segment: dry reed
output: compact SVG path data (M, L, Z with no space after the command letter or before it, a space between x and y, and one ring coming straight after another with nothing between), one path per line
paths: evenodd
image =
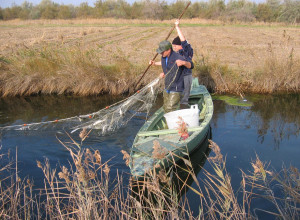
M33 185L29 180L21 180L17 175L9 175L0 181L0 217L4 219L29 219L33 218L40 219L63 219L67 218L78 219L184 219L257 219L256 210L251 209L251 204L253 204L256 197L260 197L273 204L273 210L263 210L279 218L290 219L299 218L298 206L300 201L299 184L300 175L298 169L292 167L288 169L284 168L281 173L272 172L258 158L252 163L253 171L247 174L242 172L241 190L235 192L232 187L230 175L226 170L226 163L219 147L216 143L210 141L210 145L215 156L208 159L214 173L203 170L206 177L198 181L189 157L182 158L183 164L174 164L173 169L168 172L163 169L149 171L142 180L130 179L128 187L124 181L123 177L118 174L111 181L109 161L102 163L100 152L82 148L82 143L78 143L70 136L71 142L63 144L70 153L72 160L69 167L62 166L60 171L51 168L47 159L44 163L38 161L37 165L43 172L45 179L45 188L34 194ZM192 190L199 198L199 214L195 216L189 208L189 202L185 196L184 188ZM283 193L284 197L276 197L273 189L274 183ZM9 169L13 163L9 164L0 170L2 175ZM188 184L187 178L193 178L196 188ZM81 141L88 135L87 131L83 131ZM174 180L180 182L180 187L175 187ZM178 171L185 171L187 175L179 175ZM127 153L123 152L127 161L129 159ZM174 177L170 177L170 171Z
M266 49L267 56L259 61L257 60L257 63L262 62L262 64L254 67L250 70L244 70L237 68L232 68L226 64L222 64L218 59L213 60L208 56L204 56L204 55L196 57L195 61L196 65L196 71L201 83L207 86L210 91L218 93L231 93L243 96L244 93L258 93L262 94L289 93L300 93L300 58L299 54L296 54L294 48L294 44L289 36L284 34L281 41L278 43L270 43ZM259 58L253 57L254 60Z
M172 21L130 20L121 20L107 19L95 20L90 19L86 20L65 20L9 21L3 23L0 43L4 45L0 49L0 96L21 96L35 94L59 94L70 93L78 95L95 95L104 93L119 94L128 92L145 69L155 50L159 41L165 37L166 27L171 25ZM238 26L224 25L215 21L208 21L218 24L209 26L207 21L190 19L192 20L182 20L182 29L194 49L195 54L194 59L195 66L194 75L213 92L220 93L262 93L299 92L299 71L300 61L298 32L297 27L288 27L278 24L271 28L267 25L258 27L256 23ZM162 70L154 66L147 74L140 86L144 85L158 75Z
M109 93L113 95L121 94L129 91L131 85L135 82L136 70L141 68L133 66L125 57L118 56L114 63L108 63L104 65L99 63L99 55L92 51L83 51L78 48L66 51L54 50L50 47L46 47L41 50L37 50L25 49L20 52L18 56L14 56L10 61L13 65L3 64L6 67L2 67L3 73L0 78L0 93L4 96L14 96L18 95L23 96L35 94L64 94L68 93L72 94L85 96L105 93Z

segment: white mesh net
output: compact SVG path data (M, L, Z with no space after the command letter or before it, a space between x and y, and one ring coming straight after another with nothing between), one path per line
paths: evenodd
M112 132L124 126L136 115L141 113L145 113L148 115L156 99L160 86L159 82L159 78L157 78L140 90L133 95L96 112L88 114L50 121L40 122L27 124L13 125L2 127L0 127L0 130L30 130L53 129L64 129L70 131L71 133L85 128L88 129L97 129L100 135L104 135L108 133Z

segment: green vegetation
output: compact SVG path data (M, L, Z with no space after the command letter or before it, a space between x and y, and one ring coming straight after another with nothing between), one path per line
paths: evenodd
M112 0L97 0L93 8L86 3L82 3L78 6L68 5L60 5L49 0L42 0L40 4L34 5L25 1L21 6L14 5L9 8L0 9L0 20L21 19L62 19L85 18L114 18L137 19L153 19L164 20L177 18L188 2L184 0L180 0L169 4L162 0L154 1L155 0L139 1L135 1L132 5L123 0L116 1ZM300 2L296 0L281 1L277 0L268 0L263 3L256 3L245 0L233 0L226 2L223 0L210 0L207 2L193 2L184 16L186 18L196 18L215 19L233 22L239 21L246 22L260 21L267 22L282 22L296 24L300 24Z
M254 104L242 97L233 96L219 95L214 95L213 98L215 100L221 100L226 102L227 104L236 106L240 106L249 107L253 105Z
M300 173L295 167L285 168L279 173L268 168L258 157L251 164L254 170L245 172L241 171L242 177L239 191L233 191L230 175L226 170L226 162L218 145L210 140L210 147L214 154L208 158L209 165L214 169L212 174L203 169L204 178L198 180L194 170L202 167L195 168L189 159L182 158L183 164L174 164L173 174L176 180L172 179L164 170L147 174L147 178L137 181L130 178L129 185L119 173L111 180L109 161L102 161L100 152L82 148L82 144L90 133L84 130L79 134L81 139L78 143L70 136L71 143L66 144L62 143L70 153L72 160L68 166L52 169L47 158L44 163L37 161L37 165L41 170L44 176L44 189L35 189L34 184L29 178L21 179L18 172L17 165L10 163L0 168L0 219L63 219L67 218L78 219L205 219L255 219L256 215L255 210L252 206L258 200L266 202L271 205L272 210L259 210L267 212L275 218L290 219L299 219L299 189ZM194 203L195 199L199 200L199 215L194 214L189 207L190 202ZM193 200L189 201L186 195L187 189L194 193ZM122 151L127 165L130 158L126 152ZM1 154L0 158L2 162L5 156ZM190 184L192 179L194 183L192 187Z

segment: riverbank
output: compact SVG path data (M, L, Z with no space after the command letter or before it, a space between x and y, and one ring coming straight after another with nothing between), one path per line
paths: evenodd
M138 21L111 20L83 20L61 21L9 21L0 23L0 96L23 96L37 94L56 94L95 95L107 93L116 95L129 92L147 67L149 61L154 55L158 43L165 38L172 25L172 21L168 22ZM226 24L218 22L213 23L202 20L182 20L182 30L194 49L194 60L195 64L194 75L199 77L201 83L207 86L212 92L241 94L246 93L298 93L300 89L300 50L299 27L280 24ZM151 67L139 87L141 87L154 78L162 71L159 67ZM176 35L174 31L170 38L172 40Z

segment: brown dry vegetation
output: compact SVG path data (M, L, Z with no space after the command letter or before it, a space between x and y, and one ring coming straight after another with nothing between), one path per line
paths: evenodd
M140 180L130 179L129 183L117 172L113 180L110 171L109 161L103 161L99 151L82 148L82 143L89 134L85 133L81 138L81 145L70 136L71 142L62 143L69 152L72 158L69 165L58 168L51 168L48 158L43 162L37 161L37 165L41 170L44 176L44 188L36 189L34 182L28 178L20 179L17 167L18 163L9 163L0 169L0 219L7 219L137 219L252 219L258 219L257 212L266 212L271 217L283 219L299 219L299 187L300 175L299 170L293 167L285 168L279 173L271 169L257 157L251 164L253 168L251 171L243 172L239 190L234 191L230 175L226 169L226 161L221 153L220 147L210 140L210 147L214 155L208 158L208 162L212 169L211 173L203 168L203 178L197 180L197 173L202 167L197 168L190 158L182 158L182 164L173 164L172 172L175 177L171 178L163 168L157 172L148 172L146 177ZM260 204L267 203L270 210L265 210L254 205L257 200L260 200ZM189 205L196 202L199 206L199 214L194 214ZM192 195L192 202L185 193L189 190ZM128 160L130 156L123 150L124 159ZM4 155L0 154L0 159L4 159ZM276 197L275 194L282 195L282 197Z
M2 96L13 95L28 95L38 93L72 93L83 95L106 93L117 94L128 91L147 67L149 60L153 58L158 43L165 38L172 26L173 21L142 20L117 20L111 19L91 20L64 20L12 21L0 22L0 92ZM299 92L300 86L300 29L296 26L285 26L281 24L265 24L261 23L245 24L225 24L221 22L195 19L197 20L182 20L181 25L183 33L194 48L195 76L199 76L200 80L213 91L221 93L227 92L232 93L254 92L259 93L288 92ZM157 76L161 69L157 67L152 67L142 83L145 83ZM170 38L171 39L177 35L174 31Z

